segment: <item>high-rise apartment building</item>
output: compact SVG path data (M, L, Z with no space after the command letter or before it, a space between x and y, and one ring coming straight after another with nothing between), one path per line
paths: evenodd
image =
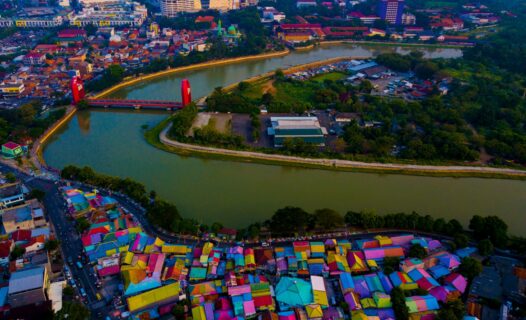
M378 16L382 19L387 21L392 24L396 24L397 25L402 23L402 16L404 8L404 0L380 0L378 6Z
M161 0L160 2L161 8L161 12L163 16L171 17L175 17L179 12L196 12L202 9L200 0Z

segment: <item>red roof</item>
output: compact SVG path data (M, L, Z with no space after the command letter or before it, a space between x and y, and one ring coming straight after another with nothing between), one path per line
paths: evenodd
M61 38L69 38L80 37L84 37L87 35L85 30L81 29L66 29L58 32L58 37Z
M11 237L15 242L22 241L29 241L31 238L31 231L29 230L16 230L16 231L12 233Z
M282 24L279 26L283 29L308 29L321 28L321 24Z
M12 241L11 240L8 240L0 242L0 258L5 258L9 256L11 249L12 245Z
M199 23L208 22L210 23L214 21L214 17L212 16L199 16L195 19L195 23Z
M10 141L8 142L4 144L3 143L3 147L8 148L6 149L10 149L12 150L18 147L20 147L20 145L14 142Z

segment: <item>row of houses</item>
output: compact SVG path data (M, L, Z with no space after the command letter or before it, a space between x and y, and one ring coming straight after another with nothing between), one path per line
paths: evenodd
M63 264L54 260L54 255L47 252L45 244L55 238L53 233L46 219L43 207L36 199L28 199L28 190L20 181L8 182L2 178L0 186L0 215L2 222L0 233L0 272L3 276L0 281L0 318L7 316L18 318L28 318L34 310L42 310L49 313L60 310L62 303L62 290L65 285L62 272Z
M324 241L297 241L269 246L247 246L242 243L232 245L210 242L200 243L168 243L145 232L137 221L114 200L96 193L67 187L63 191L71 216L87 218L91 225L80 235L87 258L103 282L122 278L121 291L112 294L122 295L132 318L155 318L168 314L179 301L186 300L190 301L192 319L242 319L259 316L263 319L342 319L349 315L359 319L374 317L381 319L395 319L389 294L394 287L400 287L407 292L406 304L414 319L432 319L442 303L459 297L466 289L466 280L457 271L461 256L447 251L447 247L439 240L407 234L388 236L373 236L357 239L328 239ZM388 257L400 259L400 265L392 274L383 273L383 261ZM406 255L413 244L422 246L428 254L424 259L411 258ZM417 288L426 291L425 295L414 293ZM348 308L341 308L341 301L347 302Z

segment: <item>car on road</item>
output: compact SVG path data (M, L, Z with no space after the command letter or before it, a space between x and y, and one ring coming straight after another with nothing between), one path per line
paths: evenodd
M67 261L69 265L73 266L73 261L71 257L68 257Z
M77 260L76 265L80 270L81 268L82 270L83 266L79 260L78 262Z
M82 297L86 297L87 295L85 290L83 289L85 288L80 288L80 292Z

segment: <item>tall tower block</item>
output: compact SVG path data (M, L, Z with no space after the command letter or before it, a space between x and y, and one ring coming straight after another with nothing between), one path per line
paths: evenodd
M71 89L73 102L75 105L84 98L85 94L85 91L82 79L78 76L74 76L71 81Z
M189 81L187 79L183 79L181 82L181 92L182 102L182 106L185 107L192 102L191 95L191 89Z

